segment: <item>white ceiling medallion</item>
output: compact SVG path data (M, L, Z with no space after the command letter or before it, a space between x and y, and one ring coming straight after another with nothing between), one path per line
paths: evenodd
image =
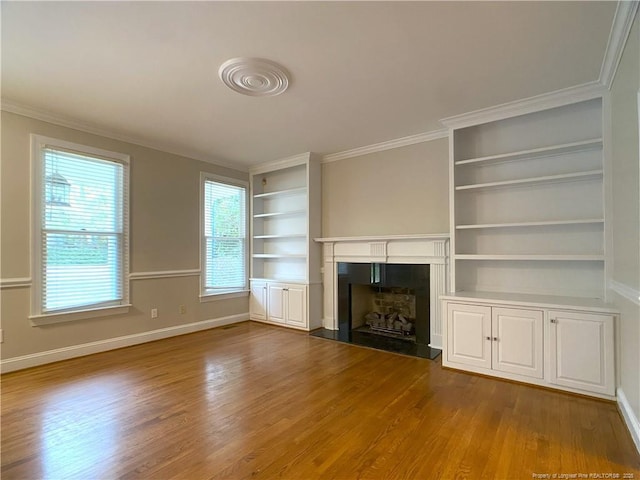
M268 60L256 58L241 58L231 59L223 63L220 67L218 73L223 83L233 90L244 95L255 96L275 96L281 94L288 88L289 82L288 74L285 69L274 62Z

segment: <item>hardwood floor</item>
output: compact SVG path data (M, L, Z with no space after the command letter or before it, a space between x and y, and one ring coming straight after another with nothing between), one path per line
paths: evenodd
M614 404L441 369L440 362L402 356L307 336L303 333L249 322L2 375L2 418L1 447L2 479L89 479L122 478L180 479L228 478L343 479L534 478L534 474L583 475L617 474L608 478L640 478L640 458Z

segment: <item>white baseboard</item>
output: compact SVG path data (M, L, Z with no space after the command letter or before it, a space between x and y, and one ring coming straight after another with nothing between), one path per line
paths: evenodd
M617 402L627 427L629 429L637 450L640 454L640 423L622 389L617 389Z
M240 314L181 325L125 336L46 351L7 359L0 361L0 372L5 373L68 359L139 344L217 327L249 320L249 312Z

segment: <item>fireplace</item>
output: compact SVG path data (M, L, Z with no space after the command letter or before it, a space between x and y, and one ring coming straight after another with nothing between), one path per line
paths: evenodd
M364 337L373 347L389 349L403 353L433 358L442 351L442 315L439 297L447 292L448 252L448 234L417 234L413 235L394 235L363 237L331 237L314 239L323 244L323 328L313 332L312 335L344 342L359 343ZM365 327L377 326L383 327L381 315L385 315L386 327L393 326L393 330L407 328L403 320L412 319L411 307L416 309L413 333L402 339L396 331L371 334ZM416 296L408 302L415 302L415 307L403 305L404 297L393 297L393 295ZM360 298L363 292L374 292L374 300ZM394 313L402 314L403 319L386 317ZM374 313L378 314L376 318L361 318ZM355 301L350 296L353 292L357 293ZM356 313L352 312L355 302Z
M438 353L429 348L430 338L430 296L429 265L419 264L396 264L339 262L337 266L338 288L338 337L343 341L406 354L431 357Z

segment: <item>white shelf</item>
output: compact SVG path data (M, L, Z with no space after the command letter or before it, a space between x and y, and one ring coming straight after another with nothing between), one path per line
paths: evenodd
M598 298L585 298L568 296L564 296L502 292L474 291L460 291L458 292L448 293L440 297L442 299L456 301L471 301L475 303L487 304L492 305L498 303L506 305L534 307L535 308L556 308L580 310L586 309L606 313L620 313L614 305L609 304Z
M306 210L291 210L293 211L281 212L276 212L268 213L256 214L252 216L255 218L264 218L281 216L306 214Z
M543 226L559 226L597 224L603 224L605 219L581 219L579 220L544 221L530 222L508 223L481 224L456 225L456 230L477 229L506 228L534 227Z
M304 254L253 254L252 256L253 258L272 259L282 259L286 258L293 259L306 259L306 255Z
M306 234L278 234L276 235L258 235L252 237L255 239L302 239L306 238Z
M524 255L474 254L456 254L454 256L455 260L501 261L596 261L601 262L605 260L604 255L548 255L544 254Z
M294 188L264 193L254 194L253 197L254 199L274 197L283 196L294 195L302 193L306 193L307 189L306 187L297 187L299 188Z
M566 153L576 152L588 150L593 150L602 147L602 138L596 138L583 141L568 143L557 145L508 153L488 156L464 160L456 161L454 165L458 166L497 163L501 162L558 155Z
M483 189L504 187L513 186L520 186L538 184L548 184L561 182L587 180L591 179L602 178L603 170L591 170L587 171L565 174L526 178L522 179L494 182L456 186L455 189L458 191Z

